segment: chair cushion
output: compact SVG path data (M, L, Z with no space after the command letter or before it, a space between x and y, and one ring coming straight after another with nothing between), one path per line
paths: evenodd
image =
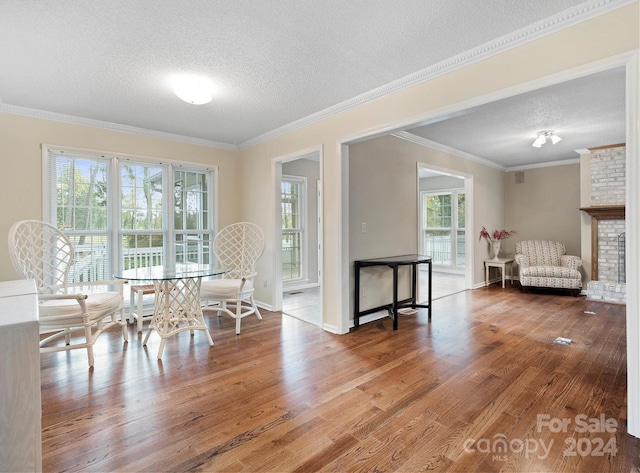
M111 314L119 309L123 298L119 292L100 292L102 293L89 294L85 302L87 313L90 320L96 320ZM45 319L55 317L64 317L64 318L77 316L81 320L82 313L80 304L74 299L65 299L61 300L44 300L39 305L41 324L46 324Z
M240 290L242 283L242 279L214 279L212 280L202 281L200 290L201 298L218 299L235 299L239 297ZM250 294L253 290L253 283L251 279L247 279L242 287L241 295Z
M516 243L516 253L525 255L527 264L538 266L560 266L562 257L566 252L564 243L558 241L536 240L527 240Z
M574 278L564 278L542 277L528 277L522 276L519 281L523 287L543 287L550 288L573 289L580 289L582 286L582 280Z
M559 266L529 266L520 269L520 276L525 277L559 278L581 279L581 275L579 271L571 268Z

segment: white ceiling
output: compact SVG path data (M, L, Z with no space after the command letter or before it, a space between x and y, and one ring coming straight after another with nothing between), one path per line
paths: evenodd
M504 168L547 164L580 158L576 150L625 142L625 69L620 67L472 108L454 116L425 126L406 130L412 134L468 154L488 160ZM540 148L534 148L532 144L538 132L543 130L555 132L563 140L554 145L549 140Z
M439 70L470 51L498 49L504 38L530 37L626 3L630 0L535 0L525 1L503 0L468 1L452 0L192 0L184 3L173 0L116 0L94 1L60 0L0 0L0 111L10 112L142 132L237 149L259 141L263 137L346 104L355 104L377 91L391 90L407 77L426 70ZM412 132L433 140L509 167L541 159L548 161L577 157L570 149L624 141L624 105L623 70L576 81L486 106ZM171 80L176 74L198 74L216 85L213 102L198 106L182 103L171 91ZM563 153L555 155L548 146L533 155L529 145L538 129L554 129L565 139L553 148Z

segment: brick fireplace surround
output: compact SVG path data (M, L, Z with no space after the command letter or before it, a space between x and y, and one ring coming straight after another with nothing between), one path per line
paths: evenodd
M625 144L621 144L591 149L591 206L580 208L591 217L591 280L587 285L587 299L621 303L626 303L626 289L624 273L624 253L619 253L624 246L624 239L621 244L619 239L625 235Z

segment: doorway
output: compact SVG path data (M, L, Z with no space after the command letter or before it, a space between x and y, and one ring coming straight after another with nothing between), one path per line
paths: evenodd
M471 265L467 263L470 253L471 244L467 230L470 226L467 209L472 196L470 192L472 177L460 175L419 162L417 167L418 179L418 248L420 253L431 256L433 264L432 291L432 299L437 299L463 291L471 287L472 270ZM426 270L421 270L419 281L419 298L425 297L428 292Z
M321 228L322 223L321 200L321 154L318 150L276 160L276 195L275 224L279 248L274 249L277 275L274 279L277 293L275 310L281 310L283 314L294 317L317 326L322 327L321 278L322 251Z

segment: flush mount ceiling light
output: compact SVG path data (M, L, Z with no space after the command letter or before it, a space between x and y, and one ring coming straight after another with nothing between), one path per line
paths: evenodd
M532 146L538 148L542 147L542 145L546 143L548 137L551 141L554 145L563 139L556 135L555 135L553 131L538 131L536 140L532 144Z
M173 91L179 98L188 103L198 105L206 104L212 100L211 88L211 84L205 80L194 76L182 76L173 80Z

